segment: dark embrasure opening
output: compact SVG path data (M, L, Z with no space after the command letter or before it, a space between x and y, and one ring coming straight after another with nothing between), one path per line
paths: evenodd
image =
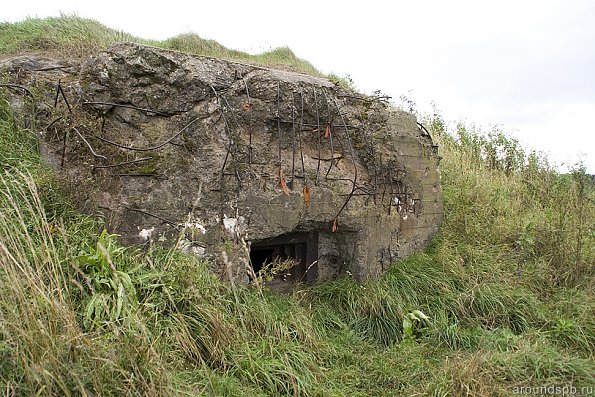
M318 234L315 232L304 232L300 233L292 233L265 240L255 241L251 243L250 254L250 261L255 274L259 275L261 271L275 260L280 261L293 260L296 264L292 267L276 274L275 279L278 282L310 282L315 280L317 276L318 244Z

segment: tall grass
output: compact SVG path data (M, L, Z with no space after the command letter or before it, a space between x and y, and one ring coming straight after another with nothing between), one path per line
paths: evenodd
M498 129L484 135L465 125L458 125L453 133L448 133L441 118L436 116L428 120L432 132L443 149L444 155L442 166L445 205L450 209L445 214L444 238L453 243L478 246L484 246L485 250L496 249L499 255L498 261L504 265L516 266L516 282L541 281L530 283L547 293L547 288L557 286L592 285L595 259L595 237L593 233L595 214L595 191L592 177L586 174L584 166L577 164L569 174L560 174L554 171L545 158L534 152L526 153L516 140L508 138Z
M346 276L335 281L299 287L289 295L279 295L257 286L234 286L220 281L209 270L209 264L174 250L125 248L103 228L102 221L78 214L70 202L68 188L40 163L34 121L23 113L15 115L0 94L0 390L7 395L103 395L338 396L431 395L510 396L513 387L552 384L593 385L595 336L593 273L595 258L595 186L580 164L570 174L558 174L541 155L527 152L497 129L486 135L465 124L450 129L437 113L423 120L440 146L445 215L442 229L428 250L393 265L381 279L359 285ZM0 25L0 53L63 49L81 55L122 38L138 40L77 17L64 17ZM182 36L157 45L220 56L227 49L194 36ZM275 59L293 58L291 52L279 49Z
M205 266L189 258L155 254L161 261L148 263L139 253L119 247L104 233L96 240L95 248L85 247L85 241L72 241L70 227L49 222L31 174L10 174L4 173L0 179L2 202L0 218L0 350L3 360L0 377L3 389L15 394L68 395L103 395L107 392L123 395L160 395L192 389L193 385L186 385L178 390L172 388L182 368L194 368L203 380L213 373L250 384L273 395L314 395L320 375L316 363L315 334L301 307L273 295L240 290L237 302L228 288L209 274ZM187 265L196 274L177 284ZM98 270L98 260L112 263ZM75 244L83 246L83 253L77 252ZM134 259L139 264L133 268L129 265ZM98 257L90 259L89 249ZM216 386L208 382L202 388Z
M0 377L3 389L15 394L68 395L102 395L108 392L123 395L159 395L217 386L209 381L201 388L198 383L173 389L181 368L194 368L204 382L213 373L243 382L274 395L314 395L320 375L316 363L315 334L301 307L272 295L240 290L237 302L228 288L208 273L206 266L189 258L155 254L160 262L149 262L137 252L119 247L104 232L91 248L83 241L72 241L70 226L55 224L48 220L32 175L16 173L0 177L0 190L3 199L0 214L0 343L3 360ZM189 265L196 275L185 278L184 283L177 282Z
M59 189L51 188L58 182L43 168L33 146L26 156L27 162L3 162L0 174L0 355L0 388L10 395L155 395L208 392L216 395L229 388L253 389L273 395L315 395L322 375L316 364L316 338L306 310L297 304L260 290L233 290L215 278L208 270L206 264L174 251L151 251L146 253L130 248L121 247L113 236L101 231L101 223L77 213L65 203L56 211ZM35 136L16 122L9 109L5 107L1 120L0 145L14 156L22 155L16 141Z
M86 334L79 320L80 313L75 294L77 284L69 267L73 248L68 244L69 234L63 226L48 220L33 179L30 175L17 172L13 174L3 173L0 179L0 191L2 195L2 207L0 213L0 261L1 265L0 326L2 346L8 363L0 372L0 378L6 390L11 390L16 394L38 393L45 395L97 394L110 379L114 387L129 394L131 390L156 391L156 382L149 382L145 379L148 374L155 379L160 376L159 364L151 365L150 347L140 339L128 338L135 349L129 349L127 356L118 356L118 344L122 340L113 340L110 335ZM114 377L106 363L142 360L138 365ZM125 380L131 380L138 377L139 381L134 384ZM113 383L118 377L121 383Z

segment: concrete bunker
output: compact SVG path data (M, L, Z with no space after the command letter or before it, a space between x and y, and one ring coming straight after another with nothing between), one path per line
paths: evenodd
M393 263L426 246L439 227L443 215L437 149L428 133L413 115L394 108L383 96L366 96L324 78L204 57L122 42L72 67L27 69L28 62L17 59L5 61L0 68L24 85L33 84L47 91L47 102L35 113L44 132L42 146L46 161L80 188L80 209L104 216L110 232L120 234L124 244L175 244L183 234L180 246L197 255L209 259L214 272L224 279L230 277L239 282L250 282L246 264L252 262L255 273L274 260L292 259L297 264L285 274L284 282L291 283L331 279L348 272L359 281L377 277ZM20 95L10 96L13 107L26 108L27 104ZM230 259L226 264L222 252Z

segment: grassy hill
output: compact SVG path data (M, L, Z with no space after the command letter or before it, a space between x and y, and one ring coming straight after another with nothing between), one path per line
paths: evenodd
M71 192L39 160L35 127L25 115L13 114L0 87L0 390L6 396L41 395L376 396L508 396L526 387L553 386L594 387L595 319L594 289L595 237L595 184L580 166L569 174L558 174L540 155L529 153L497 130L484 134L464 125L449 129L439 114L427 115L422 120L439 145L446 217L439 235L428 250L395 264L381 279L361 285L346 277L333 282L301 287L287 297L256 287L224 285L207 271L207 264L173 250L142 250L119 246L117 237L104 232L101 220L79 214L70 203ZM75 60L119 40L140 40L76 16L0 24L0 57L23 52L64 53ZM154 45L208 55L276 65L287 61L290 68L317 74L310 64L298 60L287 48L255 57L186 34Z

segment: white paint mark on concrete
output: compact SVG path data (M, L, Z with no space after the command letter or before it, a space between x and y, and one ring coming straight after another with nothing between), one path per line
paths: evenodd
M189 253L201 258L205 256L206 252L205 248L197 245L189 240L184 238L179 241L176 247L178 249L182 252L187 253Z
M198 221L201 221L197 219L189 222L185 222L184 224L180 224L183 226L188 229L195 229L201 232L203 235L206 234L206 230L204 226Z
M153 227L149 229L145 229L143 228L139 233L139 237L140 237L145 241L147 241L151 239L151 237L155 230L155 227Z
M196 246L192 246L191 248L191 252L195 255L199 257L204 257L206 251L204 247Z
M233 236L239 236L242 232L243 227L245 220L246 219L242 216L237 217L239 218L228 218L225 214L224 216L223 223L226 230L229 233Z

